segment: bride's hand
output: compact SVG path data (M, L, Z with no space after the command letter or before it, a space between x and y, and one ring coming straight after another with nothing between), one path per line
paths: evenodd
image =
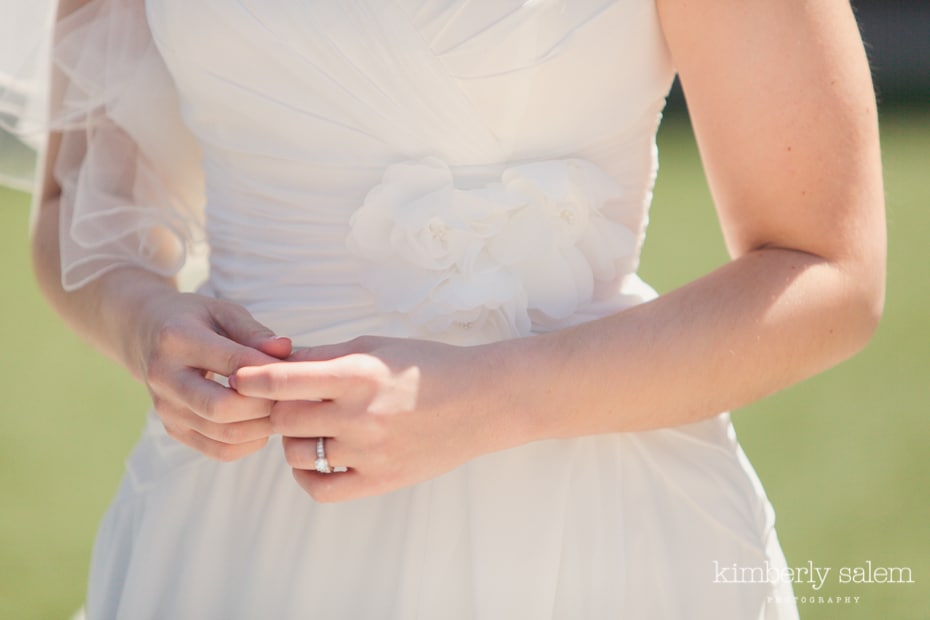
M132 372L147 385L154 406L169 435L178 441L213 459L229 461L248 455L264 446L271 432L269 416L272 403L266 399L245 397L213 380L213 375L228 376L241 367L258 365L285 359L291 352L291 342L285 338L277 338L270 330L259 323L240 305L195 294L159 291L158 295L147 295L127 320L124 329L126 348L124 355Z
M427 341L371 337L362 337L347 343L299 350L287 362L239 369L229 380L242 395L277 400L271 414L272 432L283 434L285 455L299 484L317 501L332 502L380 494L438 476L479 455L505 447L509 444L507 420L496 414L502 404L494 393L501 382L493 380L499 358L490 347L458 347ZM349 467L346 473L323 474L315 471L317 437L325 437L325 453L331 467Z

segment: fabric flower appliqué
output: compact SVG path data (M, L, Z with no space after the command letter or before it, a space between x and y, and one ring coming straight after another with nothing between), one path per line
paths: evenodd
M381 183L373 188L351 218L347 246L351 252L368 263L361 283L375 296L379 311L397 314L403 335L470 345L529 334L535 326L564 320L594 298L596 283L614 281L623 275L616 266L635 251L636 236L630 229L603 216L602 207L621 198L623 189L601 169L589 161L574 159L542 161L507 168L498 181L473 189L457 189L450 167L435 157L397 164L387 167Z

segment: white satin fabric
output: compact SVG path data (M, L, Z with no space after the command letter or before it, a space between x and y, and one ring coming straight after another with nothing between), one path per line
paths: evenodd
M363 334L418 336L462 344L525 336L616 312L655 296L635 275L656 166L654 135L674 71L650 0L148 0L98 0L68 22L56 56L72 83L56 119L84 128L58 162L65 197L64 284L75 288L124 261L168 273L178 268L191 244L204 235L210 250L209 293L244 305L261 321L302 346L341 341ZM541 442L479 458L442 477L388 495L334 505L315 505L293 482L278 442L232 465L214 463L172 441L152 414L117 497L102 523L93 557L88 600L89 618L482 618L796 618L788 583L720 584L716 566L783 567L772 510L724 415L676 429Z

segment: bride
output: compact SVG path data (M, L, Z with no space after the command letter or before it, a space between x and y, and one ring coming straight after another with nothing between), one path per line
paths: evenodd
M58 13L47 172L34 226L35 271L48 300L72 326L147 385L154 405L114 502L101 525L92 561L87 610L89 618L796 618L769 502L735 438L727 411L823 370L863 347L881 314L884 279L883 199L875 106L867 60L846 0L746 2L659 0L352 0L325 2L237 0L61 0ZM659 297L635 275L655 170L654 134L675 71L681 79L732 262L680 289ZM209 277L196 293L178 291L174 277L187 255L209 247Z

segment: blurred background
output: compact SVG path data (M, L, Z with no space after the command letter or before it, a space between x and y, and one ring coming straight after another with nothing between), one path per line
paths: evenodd
M733 414L739 435L776 508L779 534L790 565L832 569L822 590L796 583L802 619L930 619L930 275L930 1L858 0L855 4L874 69L880 104L888 215L889 253L888 293L884 319L870 347L850 362ZM97 524L118 483L124 460L140 431L147 402L145 391L123 371L78 340L45 306L32 279L27 237L29 196L22 191L0 188L0 395L0 619L66 619L81 605L91 544ZM662 292L671 290L726 262L727 258L681 98L675 91L659 136L661 166L641 274ZM10 136L0 136L0 173L21 190L29 187L30 151ZM905 568L915 583L839 583L839 571L870 568Z

